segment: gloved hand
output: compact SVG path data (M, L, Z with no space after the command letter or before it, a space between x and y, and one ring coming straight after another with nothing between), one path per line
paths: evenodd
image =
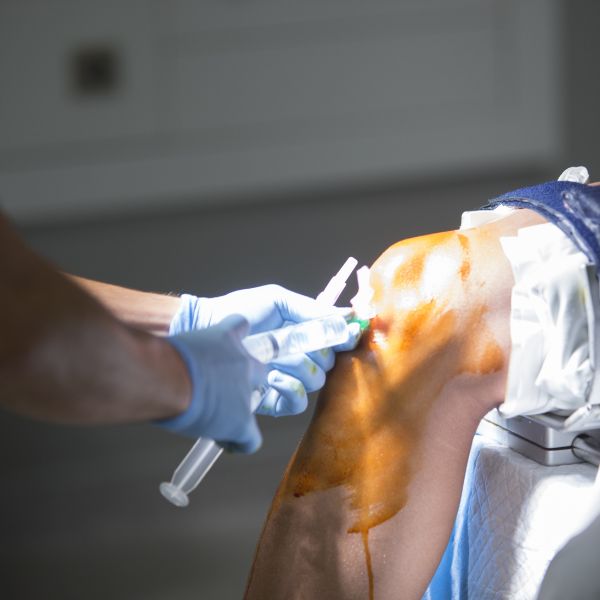
M266 367L248 354L240 342L249 330L249 323L241 315L230 315L214 326L202 330L183 333L166 339L181 355L189 371L192 384L192 399L185 412L175 417L159 421L158 424L172 431L193 437L208 437L239 452L249 453L256 451L262 443L262 437L251 409L251 395L266 377Z
M170 334L205 328L220 322L230 314L239 314L246 318L250 326L249 335L280 327L288 323L296 323L328 315L335 309L306 296L290 291L278 285L267 285L260 287L237 291L215 298L200 298L189 295L183 295L180 309L173 319L170 328ZM272 363L266 382L279 393L269 393L257 411L260 415L283 416L301 413L307 408L307 393L320 389L325 383L325 372L331 369L335 361L335 354L331 348L320 351L284 358ZM334 350L349 350L355 346L360 336L359 324L350 324L350 339Z

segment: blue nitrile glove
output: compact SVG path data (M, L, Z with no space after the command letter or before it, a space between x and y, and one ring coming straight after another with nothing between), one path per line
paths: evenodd
M278 328L289 323L297 323L331 314L333 308L306 296L290 291L278 285L268 285L260 287L237 291L215 298L200 298L190 295L183 295L180 309L173 319L170 328L170 334L208 327L223 320L229 314L240 314L248 320L251 334ZM283 358L273 363L266 382L279 393L269 393L256 412L273 416L283 416L301 413L307 408L307 393L320 389L325 383L325 372L331 369L335 361L335 354L331 348L320 351ZM350 340L334 350L349 350L355 346L360 336L359 324L352 324Z
M172 431L193 437L206 437L217 441L236 451L247 453L256 451L262 443L262 437L251 409L251 395L265 379L267 368L248 354L240 341L248 333L249 325L245 318L239 315L230 315L214 326L201 330L186 332L166 339L181 355L190 374L192 386L192 399L186 411L175 417L159 421L158 424Z

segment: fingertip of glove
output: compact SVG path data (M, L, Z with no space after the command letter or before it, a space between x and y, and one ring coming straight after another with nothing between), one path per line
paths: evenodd
M263 397L259 406L255 412L260 415L267 416L276 417L276 406L279 398L279 394L274 388L269 388L265 395Z
M300 414L304 412L308 405L308 397L304 385L299 381L288 378L287 385L279 388L275 387L280 394L273 408L273 414L277 417L292 416ZM293 381L295 385L289 385Z
M233 451L245 454L252 454L259 450L262 445L263 438L255 418L253 415L243 438L236 441L232 446Z
M358 339L361 335L362 331L360 323L356 322L352 322L348 324L349 337L352 338Z
M344 351L349 351L355 349L362 335L362 331L359 323L350 323L347 328L349 335L347 341L334 347L335 352Z
M242 454L252 454L257 452L262 446L262 436L257 440L253 440L237 445L236 451Z
M306 394L299 396L295 396L292 400L282 395L277 403L276 410L277 416L283 417L284 416L294 416L302 413L307 409L308 403L308 399Z

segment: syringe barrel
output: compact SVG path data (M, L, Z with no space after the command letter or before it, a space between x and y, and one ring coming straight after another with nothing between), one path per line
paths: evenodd
M173 475L171 482L186 493L190 492L199 484L223 451L223 448L210 438L199 438L179 465Z
M247 351L258 360L264 363L270 362L278 358L295 354L305 353L329 347L346 342L349 334L345 317L341 314L333 314L328 316L308 321L291 326L249 336L241 340Z

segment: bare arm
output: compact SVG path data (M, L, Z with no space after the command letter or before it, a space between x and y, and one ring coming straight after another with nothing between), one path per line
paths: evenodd
M170 324L180 305L181 301L179 297L147 292L139 291L87 279L71 275L66 275L73 281L91 295L117 318L132 326L157 335L164 335L168 333Z
M191 394L190 384L186 368L175 350L161 339L126 326L115 318L90 296L29 249L20 239L0 213L0 406L23 415L62 423L112 423L144 420L172 416L185 410Z
M448 541L458 503L471 441L481 416L503 400L510 344L508 323L512 274L498 242L499 236L542 220L528 211L523 211L482 229L431 235L402 242L387 250L372 268L378 315L357 351L340 357L320 398L313 421L291 461L271 508L257 551L247 590L247 598L421 598Z

